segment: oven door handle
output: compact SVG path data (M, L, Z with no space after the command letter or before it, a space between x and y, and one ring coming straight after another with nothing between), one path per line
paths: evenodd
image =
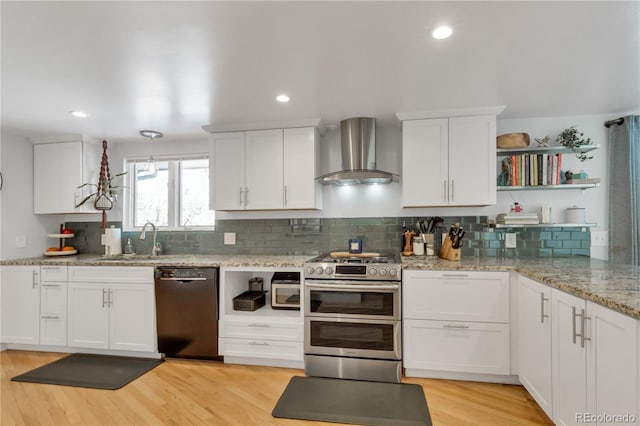
M309 288L328 289L334 289L357 290L365 290L369 289L382 290L395 290L399 289L399 284L385 285L365 284L359 285L337 284L317 284L305 282L305 286Z

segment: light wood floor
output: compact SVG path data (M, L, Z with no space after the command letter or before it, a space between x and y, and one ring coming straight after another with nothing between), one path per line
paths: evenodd
M271 417L271 411L292 376L303 376L303 370L231 365L211 361L169 360L121 389L112 391L9 381L15 376L60 358L66 354L13 351L0 352L1 381L0 385L0 422L1 426L20 425L272 425L286 426L309 425L336 425L332 423L278 419ZM409 378L402 381L419 384L423 387L434 425L551 425L552 423L521 386Z

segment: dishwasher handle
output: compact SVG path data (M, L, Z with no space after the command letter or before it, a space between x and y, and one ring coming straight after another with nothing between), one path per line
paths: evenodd
M160 277L159 280L161 281L182 282L200 281L204 281L208 279L204 277L184 278L174 278Z

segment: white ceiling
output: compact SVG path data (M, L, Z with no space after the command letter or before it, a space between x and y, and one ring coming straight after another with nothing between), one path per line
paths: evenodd
M380 122L391 121L397 112L507 105L501 117L530 117L623 112L638 108L640 96L640 2L612 2L502 2L136 2L45 2L1 1L2 127L27 137L80 133L117 142L147 140L138 135L138 130L149 128L164 132L166 141L203 138L202 125L293 120L319 117L329 124L353 116L375 116ZM449 23L455 31L449 40L435 41L429 34L440 23ZM74 108L87 111L91 117L78 120L67 113ZM288 104L278 104L273 98L284 91L292 98Z

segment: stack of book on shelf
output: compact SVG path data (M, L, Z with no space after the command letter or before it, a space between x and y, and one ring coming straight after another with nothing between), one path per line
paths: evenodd
M511 166L511 186L530 186L553 185L558 185L562 183L561 171L562 157L562 153L552 154L545 153L541 154L531 154L526 154L512 155L508 160Z
M502 213L497 215L496 220L496 224L516 225L520 225L539 224L539 218L537 214L533 213L510 213L508 214Z

